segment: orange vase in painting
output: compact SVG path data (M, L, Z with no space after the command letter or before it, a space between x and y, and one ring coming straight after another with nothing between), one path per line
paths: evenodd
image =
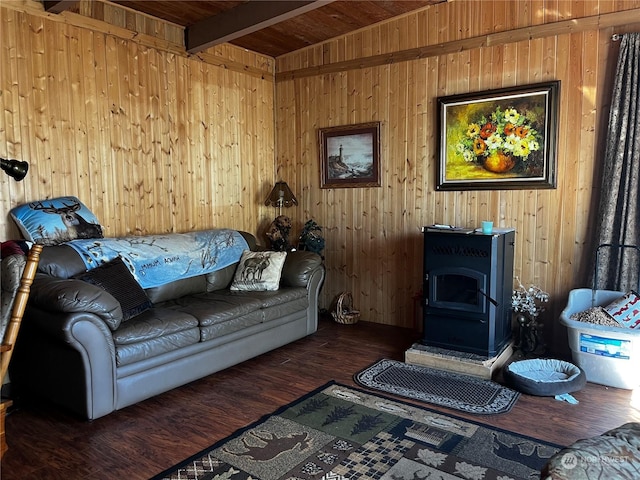
M515 165L515 160L513 156L503 153L505 152L497 151L496 152L491 154L492 155L487 156L483 164L484 168L489 171L495 173L504 173L510 171Z

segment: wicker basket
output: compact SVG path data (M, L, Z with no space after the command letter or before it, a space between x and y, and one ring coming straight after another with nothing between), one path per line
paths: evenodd
M353 298L351 292L343 292L338 297L335 311L331 313L336 322L342 324L354 324L358 322L360 315L360 311L353 309Z

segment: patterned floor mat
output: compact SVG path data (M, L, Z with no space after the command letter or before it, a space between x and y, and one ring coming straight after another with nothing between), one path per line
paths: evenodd
M440 370L422 366L409 364L393 360L383 359L354 376L354 380L361 386L469 413L480 414L495 414L508 412L516 402L520 394L495 382L467 375Z
M158 475L153 480L206 480L221 479L244 480L309 480L350 479L413 480L420 478L499 480L538 479L540 471L549 458L559 450L559 446L492 427L331 382L294 402Z

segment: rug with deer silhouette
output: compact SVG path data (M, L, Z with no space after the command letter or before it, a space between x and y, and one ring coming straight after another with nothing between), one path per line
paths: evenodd
M539 479L539 472L550 457L559 450L560 446L410 404L332 382L324 386L197 454L155 477L159 479L307 480L352 479L414 480L427 478L488 480Z

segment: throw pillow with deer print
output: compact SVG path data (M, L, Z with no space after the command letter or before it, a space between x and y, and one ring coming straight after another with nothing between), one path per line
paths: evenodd
M256 252L247 250L243 253L235 273L234 279L230 288L231 290L240 291L274 291L279 289L279 284L283 267L287 252L263 251Z
M103 238L103 229L95 215L77 198L73 196L68 196L32 202L15 207L9 212L26 240L43 245L55 245L76 239Z

